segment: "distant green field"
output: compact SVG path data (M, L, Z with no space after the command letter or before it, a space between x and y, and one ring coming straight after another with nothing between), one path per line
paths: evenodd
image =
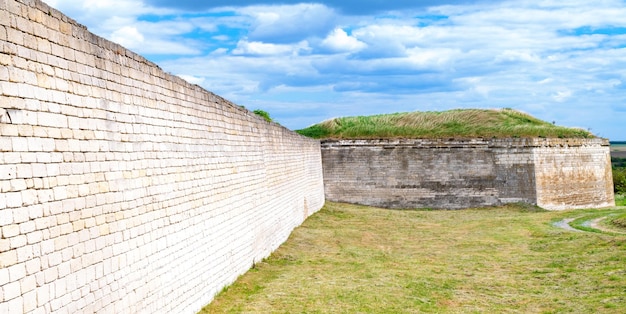
M626 158L626 142L611 142L610 149L612 158L613 157L622 158Z

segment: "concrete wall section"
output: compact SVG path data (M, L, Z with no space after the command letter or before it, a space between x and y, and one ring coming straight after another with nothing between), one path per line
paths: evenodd
M490 206L516 202L537 204L548 209L558 209L578 207L602 207L614 204L610 173L608 142L604 140L491 139L474 139L470 140L357 140L323 141L322 148L326 196L328 200L392 208L437 208L454 209L481 206Z
M140 56L90 33L82 26L41 2L32 0L0 0L0 313L155 313L192 313L208 303L216 293L285 241L293 228L323 206L324 196L319 142L304 138L280 126L270 123L198 87L166 73Z

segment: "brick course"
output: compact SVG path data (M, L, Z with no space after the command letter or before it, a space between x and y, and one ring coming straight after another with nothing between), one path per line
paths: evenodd
M322 207L324 200L319 142L302 137L181 79L165 73L154 64L116 44L89 33L86 28L38 0L0 0L0 107L9 114L0 124L0 313L79 312L126 313L174 313L195 312L212 299L214 295L285 241L293 228Z

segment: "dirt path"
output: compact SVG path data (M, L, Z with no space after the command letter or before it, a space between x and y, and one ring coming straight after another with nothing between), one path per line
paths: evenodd
M603 224L602 225L602 221L613 215L609 215L590 220L585 221L581 224L586 227L592 228L605 233L626 234L626 232L619 230L612 229ZM579 232L584 232L584 230L580 230L575 228L570 225L571 222L583 216L577 216L579 217L567 218L553 223L554 226L565 230ZM620 206L615 209L622 209L626 208L626 206Z
M603 232L613 233L622 234L626 234L626 232L614 230L614 229L607 228L607 227L601 224L602 221L609 217L610 216L604 216L606 217L601 217L590 221L589 225L591 228L599 230Z

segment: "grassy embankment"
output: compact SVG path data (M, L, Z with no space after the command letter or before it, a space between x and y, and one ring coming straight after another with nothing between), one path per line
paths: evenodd
M305 221L279 249L219 295L202 313L415 313L426 312L449 313L562 313L621 313L626 306L626 235L592 232L576 232L555 228L552 223L567 217L596 216L600 213L612 217L625 217L626 210L583 210L563 212L550 212L522 206L454 211L398 211L351 205L328 203L320 212ZM621 220L613 223L613 228L620 228Z
M560 138L590 138L595 137L589 132L583 129L562 127L533 117L527 114L510 109L489 110L475 109L460 109L440 112L417 112L337 118L325 121L295 132L314 138L359 139L376 138L502 138L518 137L522 138L533 137Z

